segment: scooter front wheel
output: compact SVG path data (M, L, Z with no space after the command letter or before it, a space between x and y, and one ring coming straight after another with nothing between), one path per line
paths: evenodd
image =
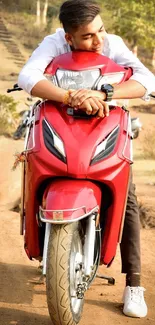
M52 225L51 230L48 247L47 262L46 283L47 299L48 307L51 319L54 325L76 325L80 320L82 312L83 306L83 298L78 300L77 295L77 289L82 280L83 247L82 232L80 228L80 224L76 222L76 223L61 225Z

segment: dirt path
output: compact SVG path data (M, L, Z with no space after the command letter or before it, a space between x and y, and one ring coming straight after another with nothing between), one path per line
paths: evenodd
M49 325L51 324L47 309L45 288L45 284L37 284L41 274L36 261L32 262L27 259L23 249L23 238L19 236L19 214L6 211L1 211L0 222L0 227L1 231L0 242L1 251L0 260L0 325ZM126 324L130 325L133 324L138 325L139 323L143 325L147 324L151 325L155 325L155 253L154 249L155 245L155 231L151 230L141 230L142 244L143 285L147 288L145 297L149 307L148 317L140 320L126 317L122 315L122 307L121 300L124 283L124 278L120 273L119 253L117 256L111 268L107 270L103 266L99 269L106 274L114 276L116 280L116 286L108 286L104 280L96 279L89 291L87 292L86 297L83 316L80 325L95 325L97 320L97 325L118 324L122 325Z

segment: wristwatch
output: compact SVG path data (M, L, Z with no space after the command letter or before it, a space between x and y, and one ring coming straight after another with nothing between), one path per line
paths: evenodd
M112 98L114 91L114 87L110 84L103 84L101 87L101 91L105 93L106 95L105 101L111 101L112 99Z

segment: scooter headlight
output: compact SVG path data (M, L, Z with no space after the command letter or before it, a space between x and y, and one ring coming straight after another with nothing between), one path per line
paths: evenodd
M105 74L102 76L97 84L97 90L100 90L102 85L105 84L111 84L111 85L120 83L123 80L124 76L124 72L122 71L123 72L111 73Z
M105 74L101 77L100 70L100 69L89 70L79 71L74 71L68 70L58 69L56 73L57 74L53 76L49 74L45 74L46 78L57 86L67 90L70 89L82 89L80 88L89 89L95 89L100 90L102 85L105 84L117 84L121 82L123 80L124 76L124 72L111 73Z
M43 136L45 145L48 150L59 159L65 163L66 163L66 155L63 142L54 129L47 121L45 118L42 123L43 129Z
M106 158L111 154L114 149L117 139L119 131L119 126L117 126L102 142L98 145L96 149L93 157L91 161L90 165L94 165L96 163Z
M58 69L55 76L51 76L46 74L45 75L49 81L50 80L56 85L62 88L67 90L70 89L78 89L82 88L87 89L92 89L96 83L97 80L100 76L100 69L89 70L79 71L74 71L68 70Z

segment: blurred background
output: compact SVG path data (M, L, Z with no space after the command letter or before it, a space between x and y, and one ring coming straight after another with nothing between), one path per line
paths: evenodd
M47 34L53 33L60 25L58 18L59 8L63 1L59 0L0 0L0 55L1 59L0 72L0 134L11 137L20 122L21 116L20 112L26 109L32 103L27 101L28 94L21 92L15 92L8 96L6 92L7 88L11 88L13 84L17 82L18 74L21 69L33 51ZM154 74L155 72L155 4L154 0L148 0L147 2L143 0L120 0L114 1L102 0L98 0L102 10L102 16L107 32L120 35L123 38L127 45ZM135 158L140 157L147 159L155 159L155 151L154 144L155 140L154 129L155 122L154 117L155 110L153 100L148 103L140 100L132 100L129 102L132 112L132 116L139 116L143 125L143 130L138 138L134 143Z
M23 151L24 139L14 140L13 135L21 120L21 112L27 109L31 103L27 99L28 95L24 91L7 94L7 89L12 87L17 81L19 72L33 51L46 35L53 33L60 25L58 18L59 7L63 1L59 0L0 0L0 227L1 231L0 244L2 252L0 260L0 271L3 275L0 281L0 305L3 315L1 324L5 325L14 324L24 325L26 318L28 324L48 325L48 317L45 311L45 287L41 288L42 292L36 294L39 290L35 287L35 296L31 294L32 284L26 282L27 273L30 279L36 276L35 271L30 267L23 251L23 242L19 235L20 186L20 165L13 173L12 168L14 163L15 153ZM140 99L129 101L129 107L132 117L139 117L142 124L142 129L138 137L133 141L134 151L134 163L133 167L140 213L142 233L142 247L143 277L144 285L148 288L147 299L150 309L147 324L155 324L155 294L154 290L155 280L155 273L154 269L155 257L154 247L155 243L154 229L155 225L155 208L154 204L155 196L155 101L144 102ZM127 45L154 74L155 72L155 0L119 0L115 1L103 0L97 0L102 9L102 17L107 31L121 36ZM116 321L114 311L120 318L118 323L124 325L125 321L119 310L119 303L122 290L119 265L116 259L115 268L112 275L117 274L120 287L120 291L115 292L113 288L106 291L105 304L107 312L107 319L105 314L105 324L109 321L112 325ZM91 290L88 294L90 299L86 306L86 311L83 324L95 325L95 314L102 307L100 303L100 286L94 288L92 301L94 314L91 314ZM10 247L12 256L12 263L23 264L14 269L19 275L19 286L12 273L12 264L10 264ZM22 278L24 295L16 289L21 286ZM9 297L10 287L14 293ZM103 324L101 319L99 318L98 325ZM113 304L111 304L111 293L113 297ZM127 320L129 325L133 321ZM93 298L97 301L96 306ZM12 285L14 281L16 288ZM19 308L22 312L19 315ZM13 313L11 308L15 308Z

